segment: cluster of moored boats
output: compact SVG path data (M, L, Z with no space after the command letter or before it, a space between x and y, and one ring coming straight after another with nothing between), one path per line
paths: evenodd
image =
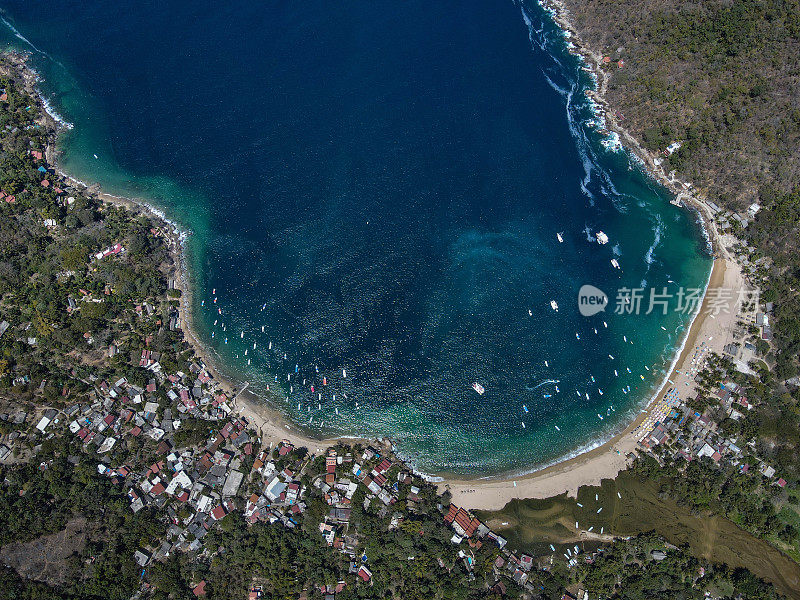
M542 397L546 399L561 392L557 384L559 380L547 379L544 383L551 383L555 388L542 393ZM604 245L609 242L608 235L599 230L594 237L598 244ZM605 413L596 413L598 420L603 420L616 410L612 404L606 408ZM575 389L576 394L579 398L591 401L590 392ZM483 385L476 381L472 384L472 388L482 396L486 391ZM559 308L556 300L550 300L550 307L554 312L558 312ZM621 388L622 394L629 394L632 390L631 385L626 385ZM558 232L556 236L559 243L564 243L564 232ZM523 417L531 412L526 404L522 404ZM620 269L619 261L615 258L610 261L614 268ZM634 344L625 334L622 339L626 343ZM618 369L612 368L615 377L619 378L620 374ZM596 378L591 374L589 383L596 384ZM604 391L597 386L597 394L603 397ZM607 354L608 358L611 362L616 360L613 354ZM581 334L576 331L575 336L577 341L581 341ZM520 420L521 428L526 429L525 420ZM640 380L645 381L644 373L638 373ZM627 374L633 374L632 370L626 366L625 370ZM546 368L550 368L549 361L545 359L544 364ZM598 336L598 329L593 327L593 333ZM608 328L607 322L603 320L603 328ZM650 371L650 367L643 365L645 371ZM559 425L554 425L555 430L560 431ZM533 316L533 311L528 309L529 316ZM666 332L666 327L660 327Z
M288 403L290 395L295 394L295 388L308 392L303 395L306 401L305 412L309 414L308 423L313 423L314 416L311 411L321 411L324 401L329 397L334 403L336 399L334 388L339 390L343 399L347 401L347 395L344 391L344 384L348 377L347 368L341 368L341 375L329 373L321 373L318 365L302 366L297 362L293 369L287 370L285 383L288 387L288 393L283 400ZM222 308L218 304L217 289L213 288L211 300L217 312L217 317L214 321L211 337L215 338L218 332L224 337L223 344L228 344L227 329ZM542 392L542 398L547 399L561 392L558 379L547 379L536 387L547 386ZM273 349L273 341L265 340L267 350L276 352L280 363L284 369L289 361L287 353L281 353ZM258 340L252 340L252 349L248 343L243 353L248 365L252 365L252 357L248 354L258 348ZM486 387L476 380L470 386L478 395L483 396L486 392ZM597 243L603 246L609 242L608 236L602 231L598 231L595 236ZM613 404L606 407L605 413L597 412L597 418L601 420L615 412ZM589 391L576 389L576 396L591 402L591 398ZM590 379L587 383L596 387L598 396L603 396L604 392L597 384L594 375L590 375ZM555 312L559 312L559 307L556 300L550 300L550 308ZM526 404L522 404L523 417L531 411ZM564 233L560 232L556 234L559 243L564 243ZM631 393L631 386L627 385L621 388L624 394ZM298 403L297 412L303 412L303 400ZM616 268L620 268L617 259L612 259L612 265ZM245 330L240 330L240 340L245 340ZM623 342L634 344L627 336L623 336ZM544 360L545 369L550 369L549 360ZM615 377L620 377L619 370L615 368L613 372ZM581 341L580 333L575 332L576 341ZM616 358L608 353L608 359L613 362ZM629 367L625 367L626 374L633 374ZM280 382L277 373L274 377L274 383ZM521 428L526 428L525 421L520 420ZM261 333L265 334L265 326L261 325ZM594 335L599 335L597 328L593 328ZM638 374L641 380L645 380L644 374ZM260 307L262 312L267 308L265 304ZM555 430L561 431L559 425L554 425ZM308 401L308 394L313 398L313 402ZM336 414L339 414L339 408L334 406ZM533 316L533 311L528 309L529 316ZM607 322L603 321L603 327L608 328ZM205 299L200 304L205 307ZM354 408L359 408L357 401ZM324 420L319 424L324 427ZM649 367L643 366L649 372ZM241 358L237 353L236 358Z

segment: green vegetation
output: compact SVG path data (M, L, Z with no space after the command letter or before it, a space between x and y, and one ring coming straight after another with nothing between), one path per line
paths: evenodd
M67 583L58 592L72 598L104 598L127 599L138 587L140 570L132 559L133 553L146 543L163 535L163 528L149 509L133 515L123 491L108 478L97 474L96 463L83 453L79 445L71 445L61 437L43 445L34 462L0 468L0 477L5 483L0 489L0 546L32 540L62 530L70 518L83 517L93 522L92 532L79 552L71 558ZM35 590L46 591L46 586L35 586Z
M755 200L762 189L769 187L784 193L792 192L800 183L800 159L796 151L800 138L800 111L793 99L800 95L800 66L795 58L800 54L800 3L796 0L753 0L692 2L684 0L676 2L633 0L618 1L594 0L587 2L567 2L577 28L588 44L611 58L608 101L624 115L622 123L651 150L662 151L671 141L683 141L682 147L667 159L667 171L674 169L705 191L711 199L739 209ZM625 60L622 69L616 65L619 59Z
M704 564L677 548L664 544L663 540L653 535L642 535L628 540L618 540L603 549L591 565L584 564L579 567L574 577L587 589L604 598L636 600L705 598L707 592L716 597L735 597L740 594L751 600L770 600L778 597L773 589L744 569L730 569L725 566Z

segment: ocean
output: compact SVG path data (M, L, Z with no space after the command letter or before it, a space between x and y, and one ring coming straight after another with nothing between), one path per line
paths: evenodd
M544 9L535 3L468 0L461 2L215 2L131 3L0 0L0 42L30 52L50 105L71 127L63 133L61 167L83 181L99 182L111 193L145 198L186 231L197 333L226 369L307 431L324 436L388 436L421 471L474 477L531 470L597 444L630 422L658 387L692 316L673 309L678 288L704 288L712 262L696 215L669 204L670 194L656 184L602 127L586 91L593 83ZM609 297L607 309L587 318L578 311L578 290L593 284ZM618 289L643 289L642 314L617 314ZM674 295L666 316L659 307L645 315L650 292ZM608 244L596 243L599 230L608 235ZM486 388L482 396L470 387L474 381Z

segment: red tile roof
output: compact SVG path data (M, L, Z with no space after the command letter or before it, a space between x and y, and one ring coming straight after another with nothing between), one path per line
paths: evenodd
M450 523L452 523L458 511L458 509L454 504L450 504L448 513L444 518L445 522Z

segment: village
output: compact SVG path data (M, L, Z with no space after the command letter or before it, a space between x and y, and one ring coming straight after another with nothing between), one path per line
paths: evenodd
M360 533L349 523L352 504L357 495L364 510L375 510L380 518L389 518L389 530L398 528L415 511L423 496L436 498L431 486L395 458L388 444L375 444L362 449L345 445L316 457L286 441L262 448L258 437L245 418L232 412L228 397L200 362L192 363L190 372L164 376L157 361L145 349L143 359L153 376L143 389L122 378L114 382L96 381L86 403L74 404L63 410L47 409L34 416L18 412L0 414L0 419L23 421L33 416L37 423L27 432L8 436L11 446L23 440L34 444L63 434L79 439L85 452L96 460L98 474L108 478L128 496L132 513L149 506L157 509L167 528L167 537L158 546L140 548L133 557L141 568L144 588L148 565L178 552L202 552L204 536L230 513L239 512L248 523L265 522L290 529L299 527L312 497L330 508L314 526L318 529L319 541L349 557L352 580L334 582L319 591L331 599L347 585L369 585L373 575L368 558L359 547ZM452 528L452 560L449 565L439 559L440 568L473 571L477 553L486 543L497 552L494 562L497 590L504 594L508 585L526 586L534 562L533 557L508 551L505 541L463 508L438 505L441 519ZM144 439L152 461L138 468L131 462L121 462L114 451L120 440ZM180 443L186 423L207 423L210 434L197 444ZM198 581L193 590L196 597L204 596L205 581ZM11 455L8 445L3 446L3 460ZM250 597L260 597L257 586Z

